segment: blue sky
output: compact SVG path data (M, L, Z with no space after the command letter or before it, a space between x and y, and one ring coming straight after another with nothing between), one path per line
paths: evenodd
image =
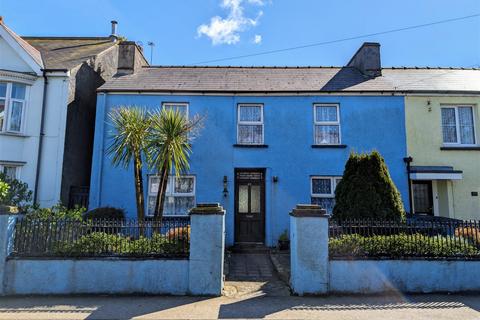
M153 41L156 45L153 56L153 64L180 65L313 43L333 40L480 13L480 0L408 0L396 1L372 0L180 0L0 0L0 13L10 27L20 35L85 36L105 36L110 34L110 19L119 20L118 33L131 40L144 42ZM412 30L280 53L212 63L226 65L344 65L363 41L376 41L382 44L382 62L384 66L460 66L467 67L480 66L480 17ZM149 58L149 48L145 54Z

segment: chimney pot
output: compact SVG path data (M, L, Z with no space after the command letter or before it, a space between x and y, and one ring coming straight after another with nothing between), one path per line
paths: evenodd
M116 20L112 20L111 23L111 37L117 37L117 28L118 22Z

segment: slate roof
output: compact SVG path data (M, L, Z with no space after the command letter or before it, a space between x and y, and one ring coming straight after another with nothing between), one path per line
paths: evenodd
M115 43L108 37L21 37L30 45L40 52L42 57L45 69L65 69L69 70L79 65L115 45Z
M177 66L161 66L159 67L145 67L134 74L115 77L100 87L98 91L142 91L236 93L327 92L439 92L459 92L480 93L480 69L428 68L382 68L382 76L371 78L365 76L355 68L351 67L199 67Z

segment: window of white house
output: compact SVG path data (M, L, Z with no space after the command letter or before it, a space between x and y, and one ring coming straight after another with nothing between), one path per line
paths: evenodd
M163 102L162 105L163 109L170 110L177 110L182 114L188 119L188 103L181 103L167 102Z
M165 198L163 214L168 216L171 215L187 215L190 209L195 206L195 176L183 175L185 176L169 176L168 181ZM148 215L154 215L156 201L160 177L153 175L149 176L148 193Z
M340 144L341 140L340 123L339 109L339 105L325 104L314 104L314 143L317 145L333 145Z
M447 107L442 107L441 110L442 125L443 143L448 144L475 145L474 111L472 106L449 106Z
M26 85L17 83L0 82L0 132L9 132L20 133L22 130L22 125L25 109Z
M15 165L5 164L0 164L0 171L8 177L12 179L19 179L20 177L20 167Z
M238 107L237 130L237 144L264 144L264 136L263 105L259 104L239 104Z
M334 176L330 177L320 176L315 177L311 177L311 203L319 205L323 208L327 210L328 213L332 213L335 202L335 191L337 184L341 181L341 177L336 177Z

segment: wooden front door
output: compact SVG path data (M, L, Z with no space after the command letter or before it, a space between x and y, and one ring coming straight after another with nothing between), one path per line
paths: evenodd
M433 215L433 204L432 181L422 181L412 181L413 193L413 198L414 214L424 214Z
M265 231L265 169L235 169L235 243L264 243Z

